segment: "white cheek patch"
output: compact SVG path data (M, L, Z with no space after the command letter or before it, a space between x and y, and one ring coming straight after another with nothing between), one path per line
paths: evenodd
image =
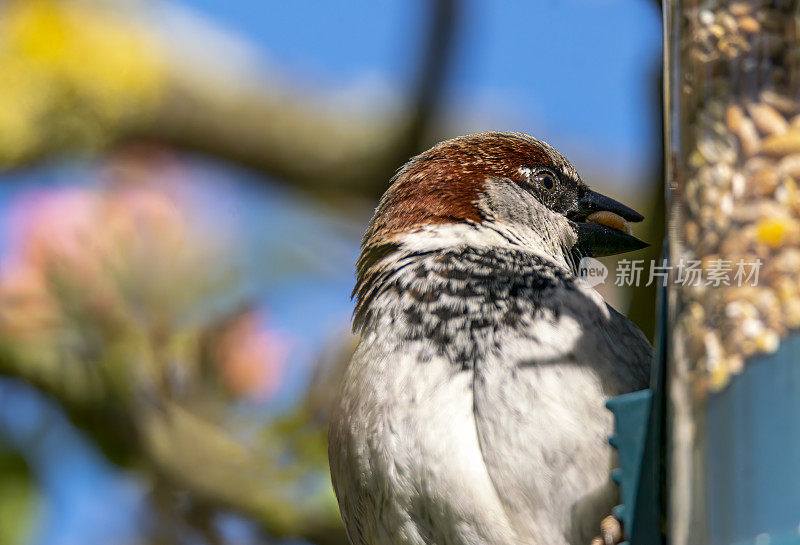
M513 246L508 239L495 229L489 229L479 224L453 223L450 224L427 225L411 232L401 234L394 239L401 244L402 249L412 251L425 251L450 248L467 247L486 249L496 247L513 247L520 249L519 245Z
M532 175L532 169L528 167L520 167L519 166L518 171L521 175L527 179L530 179L531 173Z

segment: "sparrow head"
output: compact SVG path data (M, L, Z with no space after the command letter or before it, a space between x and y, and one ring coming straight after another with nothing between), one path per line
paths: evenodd
M443 246L460 244L490 246L497 243L525 246L568 263L576 256L602 256L639 249L648 245L633 236L628 222L642 221L643 216L619 202L591 190L566 158L546 143L521 133L486 132L447 140L413 158L398 171L378 206L364 238L364 250L394 245Z

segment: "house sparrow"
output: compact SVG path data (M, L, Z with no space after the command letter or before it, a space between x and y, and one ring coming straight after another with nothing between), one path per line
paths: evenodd
M398 171L369 224L358 261L354 329L362 337L344 378L329 430L329 456L332 479L349 540L355 545L587 544L617 499L609 477L612 453L606 441L614 424L603 403L607 397L648 387L651 347L642 332L575 276L578 259L639 249L647 245L629 234L628 221L642 221L641 214L588 188L568 160L548 144L524 134L489 132L450 139L413 158Z

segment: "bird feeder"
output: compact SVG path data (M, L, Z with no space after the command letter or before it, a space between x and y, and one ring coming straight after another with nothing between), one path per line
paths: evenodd
M694 1L665 1L665 109L669 255L672 276L667 295L666 465L668 542L675 545L800 544L800 276L800 13L797 1Z

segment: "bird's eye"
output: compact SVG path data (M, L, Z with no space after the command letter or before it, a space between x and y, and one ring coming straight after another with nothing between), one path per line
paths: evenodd
M554 191L556 184L556 179L554 174L548 171L540 171L533 176L533 178L539 185L543 187L549 191Z

